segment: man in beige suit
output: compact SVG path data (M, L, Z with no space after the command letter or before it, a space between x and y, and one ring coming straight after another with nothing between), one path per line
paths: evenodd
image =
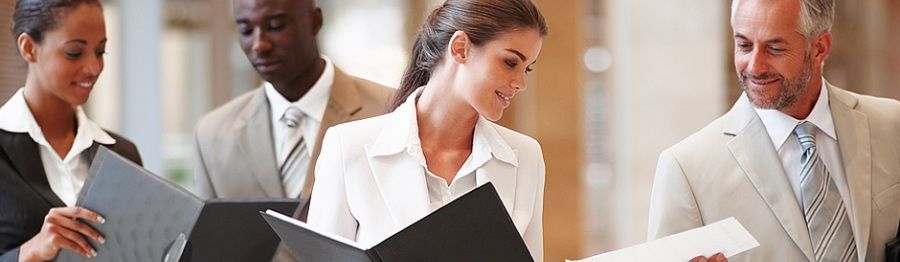
M829 84L822 76L822 68L832 46L830 30L834 15L834 0L734 0L732 11L732 23L735 45L735 66L744 94L728 113L661 154L651 196L649 239L655 239L731 217L738 219L760 243L759 247L733 257L731 261L883 261L886 243L895 236L900 216L900 102L852 93Z
M316 36L322 25L322 13L312 0L234 0L234 9L241 47L256 70L266 82L262 86L238 97L209 113L200 120L195 129L196 152L195 191L203 198L246 197L301 198L301 210L306 210L313 183L313 167L319 154L324 133L329 127L342 123L382 114L386 112L393 89L345 74L317 51ZM296 261L281 247L275 261Z

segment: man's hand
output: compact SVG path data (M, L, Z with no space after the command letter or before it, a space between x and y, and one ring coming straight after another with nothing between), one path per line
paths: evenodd
M708 258L703 256L699 256L694 258L689 261L692 262L727 262L728 260L722 253L718 253Z

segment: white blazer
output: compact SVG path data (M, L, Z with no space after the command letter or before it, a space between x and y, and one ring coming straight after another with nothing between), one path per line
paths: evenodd
M315 180L307 222L313 227L345 237L366 246L374 245L422 218L431 212L424 168L414 155L421 154L416 124L415 97L414 93L409 99L392 113L368 119L346 123L330 128L325 135L321 153L315 169ZM542 261L543 252L542 233L542 213L545 167L540 146L536 140L502 127L481 117L476 124L473 142L473 157L477 150L487 150L483 163L475 172L478 186L492 181L502 201L535 260Z

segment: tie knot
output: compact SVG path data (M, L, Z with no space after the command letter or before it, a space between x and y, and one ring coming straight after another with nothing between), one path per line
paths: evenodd
M815 136L817 128L813 123L809 122L802 122L796 127L794 131L797 135L802 148L805 151L816 146Z
M303 115L303 113L300 109L295 106L290 106L285 112L282 118L282 119L289 128L295 128L300 125L299 124Z

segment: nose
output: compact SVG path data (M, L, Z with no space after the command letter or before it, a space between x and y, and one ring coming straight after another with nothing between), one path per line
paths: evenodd
M263 53L267 52L272 49L272 44L267 38L264 31L260 29L256 29L252 37L251 50L255 53Z
M102 72L104 65L103 57L101 56L89 56L92 57L87 63L84 68L84 72L88 75L92 77L97 77Z
M769 71L770 67L768 63L768 58L765 52L758 49L754 49L749 55L749 60L746 67L745 71L753 76L760 76Z
M527 88L526 74L525 73L521 73L511 83L511 87L517 92L521 92L526 90Z

